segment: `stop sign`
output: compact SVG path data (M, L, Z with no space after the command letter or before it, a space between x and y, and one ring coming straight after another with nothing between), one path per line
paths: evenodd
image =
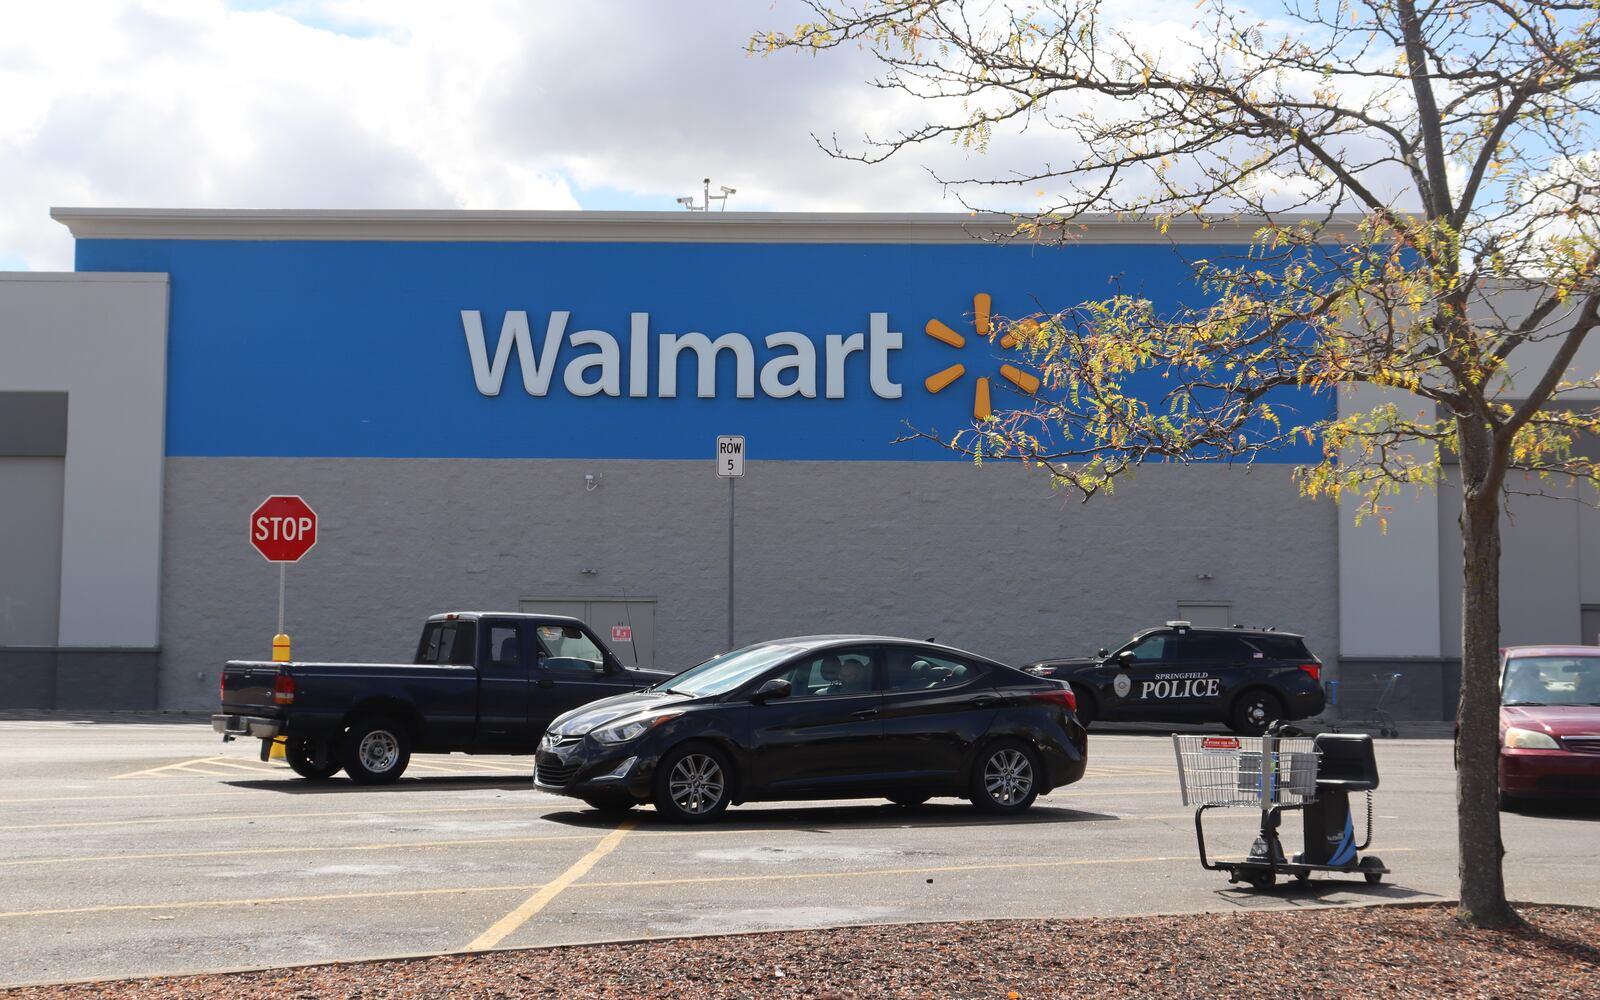
M298 496L270 496L250 516L250 542L270 562L289 563L299 561L317 542L317 518L315 512Z

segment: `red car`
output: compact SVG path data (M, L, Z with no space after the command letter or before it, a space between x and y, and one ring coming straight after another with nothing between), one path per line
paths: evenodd
M1502 650L1501 668L1499 787L1502 807L1510 807L1524 799L1549 799L1600 798L1600 646L1521 646Z

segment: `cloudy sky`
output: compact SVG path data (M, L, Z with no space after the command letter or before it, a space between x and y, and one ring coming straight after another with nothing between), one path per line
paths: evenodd
M814 146L810 133L884 131L911 110L865 84L873 65L860 52L835 53L826 58L746 55L745 43L754 31L792 26L804 14L789 0L171 0L2 0L0 15L0 269L71 269L67 231L47 217L50 206L675 209L674 197L697 192L703 176L738 189L729 207L748 210L959 210L924 170L931 156L958 167L961 151L936 149L877 168L831 160Z

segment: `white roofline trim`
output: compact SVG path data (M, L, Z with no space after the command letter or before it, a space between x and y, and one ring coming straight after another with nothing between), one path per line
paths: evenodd
M838 213L390 210L278 210L94 208L53 207L51 217L68 228L75 239L143 239L527 242L958 244L1007 236L1015 226L1010 216L957 213ZM1072 242L1092 244L1247 243L1262 224L1262 219L1221 217L1207 225L1191 218L1172 220L1164 236L1148 221L1110 216L1082 217L1070 225L1083 227ZM1321 219L1322 214L1300 213L1278 216L1278 222ZM1339 223L1353 225L1360 216L1346 214L1335 217Z

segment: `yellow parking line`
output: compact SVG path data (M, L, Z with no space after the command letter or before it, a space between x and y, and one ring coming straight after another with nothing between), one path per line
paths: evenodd
M597 844L593 849L554 880L546 884L514 910L490 927L466 946L464 951L478 951L490 949L519 928L544 908L564 890L590 871L596 863L612 852L626 835L636 824L633 819L624 821Z
M272 813L244 813L198 816L148 818L21 825L0 827L0 833L50 829L67 829L174 823L211 823L244 820L320 818L382 815L392 813L403 813L408 816L420 814L441 813L511 811L541 811L572 808L572 803L564 801L555 803L526 805L493 805L437 807L408 807L343 811Z
M288 847L220 849L215 850L36 858L0 861L0 868L95 863L287 854L321 854L325 853L418 850L452 847L496 846L550 842L587 841L594 839L593 833L520 837L470 838L428 841L408 841L347 845L300 845ZM679 831L673 830L635 832L635 838L701 836L746 836L754 832L745 828ZM772 831L782 833L803 833L811 831L798 829Z
M220 796L231 796L240 797L247 796L251 792L240 790L215 790L200 792L172 792L101 795L39 797L4 799L0 799L0 804L27 804L89 801L148 800L156 796L163 800L177 798Z
M538 884L514 884L493 886L475 886L278 897L265 897L219 900L205 900L126 904L107 904L91 906L23 911L0 912L0 919L98 913L225 907L365 899L379 899L469 893L484 893L525 891L538 888Z

